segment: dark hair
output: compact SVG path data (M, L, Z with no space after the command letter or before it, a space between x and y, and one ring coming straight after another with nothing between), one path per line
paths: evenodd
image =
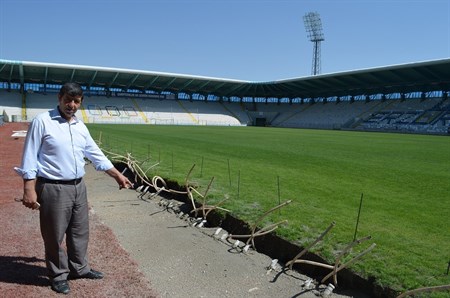
M72 82L67 82L69 83L65 83L61 88L59 92L59 94L61 97L67 94L72 97L78 96L82 96L83 98L83 91L80 85L76 83Z

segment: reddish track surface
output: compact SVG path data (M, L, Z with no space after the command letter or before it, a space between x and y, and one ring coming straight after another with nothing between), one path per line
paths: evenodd
M24 142L24 138L12 138L13 131L26 130L29 126L25 123L6 123L0 127L0 176L2 180L0 188L0 237L1 241L0 250L0 297L46 297L59 296L50 289L44 261L44 250L39 227L39 215L37 211L33 211L14 201L15 197L21 198L22 192L22 179L14 172L13 167L20 165ZM71 292L68 296L79 297L157 297L143 273L139 271L137 263L132 260L129 255L121 246L110 228L100 223L100 220L92 213L90 225L91 231L89 250L89 259L92 267L105 273L105 278L101 280L78 280L70 281Z

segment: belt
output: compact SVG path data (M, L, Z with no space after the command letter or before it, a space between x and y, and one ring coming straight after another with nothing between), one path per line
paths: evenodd
M40 177L36 178L43 183L56 184L72 185L76 185L79 184L82 180L82 178L80 178L69 180L54 180L46 178Z

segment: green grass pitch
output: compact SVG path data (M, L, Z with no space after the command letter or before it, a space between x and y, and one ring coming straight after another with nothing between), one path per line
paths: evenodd
M366 277L374 277L379 284L401 291L421 287L448 284L450 277L446 274L450 257L450 137L406 134L378 133L250 127L210 127L89 124L89 128L94 138L102 137L102 148L111 148L120 153L130 152L141 161L150 156L151 162L159 164L151 174L169 178L183 184L189 169L195 164L192 181L204 188L214 176L209 201L218 203L226 194L230 198L223 207L230 209L235 216L251 223L264 212L284 201L292 200L291 204L274 213L267 221L276 222L286 218L289 222L276 230L279 235L300 245L307 245L322 233L332 221L337 224L314 251L331 261L335 253L353 240L361 195L363 199L356 238L372 235L370 243L355 247L356 252L362 250L374 242L377 247L350 268Z

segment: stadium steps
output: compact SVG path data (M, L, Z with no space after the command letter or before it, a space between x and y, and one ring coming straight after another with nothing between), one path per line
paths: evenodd
M361 121L356 121L352 126L352 128L357 128L367 120L370 118L373 113L381 112L391 105L394 102L385 101L381 101L368 110L363 112L356 117L356 119L361 119Z
M199 122L192 114L181 102L181 101L178 100L176 101L184 111L188 114L192 121L196 124L200 123Z
M23 92L22 97L22 104L21 115L23 120L26 119L27 119L26 101L26 94L27 93Z
M149 123L149 120L145 114L142 110L137 101L135 100L137 99L131 98L132 101L135 107L142 119L143 119L144 123Z
M223 102L220 102L220 105L233 117L239 120L240 123L244 123L243 122L232 110L225 106Z
M276 125L277 126L279 126L290 119L305 111L312 106L311 104L307 104L306 107L297 111L292 112L289 116L289 114L283 119L279 121Z
M89 119L87 115L85 107L81 104L81 112L84 124L85 123L89 123Z

